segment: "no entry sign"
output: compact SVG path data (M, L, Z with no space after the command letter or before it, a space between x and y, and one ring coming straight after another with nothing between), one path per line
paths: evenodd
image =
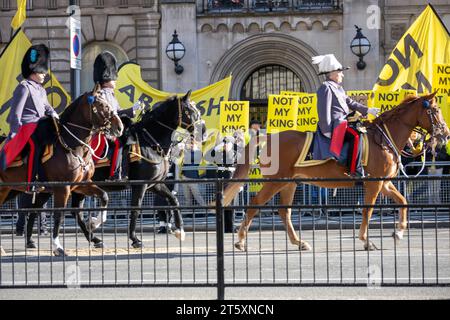
M80 20L77 19L73 17L70 17L70 57L71 55L70 64L72 69L81 69L81 25Z

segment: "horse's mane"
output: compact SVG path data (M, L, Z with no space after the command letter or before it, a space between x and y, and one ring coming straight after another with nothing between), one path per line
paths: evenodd
M390 110L385 112L371 122L368 122L367 125L368 126L379 124L381 124L381 122L388 121L392 119L399 118L407 111L410 104L418 99L420 99L420 97L413 95L409 95L396 107Z
M177 96L171 96L164 101L154 104L152 109L150 112L146 112L142 117L142 119L138 122L140 123L145 126L146 126L150 123L158 119L164 114L167 109L177 98Z
M76 110L78 108L75 108L81 104L81 100L84 96L86 94L84 94L80 96L68 106L65 108L61 115L61 121L66 122Z

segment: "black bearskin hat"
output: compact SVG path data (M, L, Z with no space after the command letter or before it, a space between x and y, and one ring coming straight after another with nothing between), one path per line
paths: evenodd
M38 45L34 45L29 48L26 53L23 59L21 66L22 71L22 75L25 79L29 77L32 73L48 73L48 67L50 51L43 43Z
M112 53L108 51L104 51L97 56L94 63L94 70L93 74L95 83L102 83L114 80L117 80L118 77L116 64L117 62L115 57Z

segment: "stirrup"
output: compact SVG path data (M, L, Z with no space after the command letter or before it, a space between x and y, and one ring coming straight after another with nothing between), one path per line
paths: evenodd
M28 189L24 192L27 194L31 194L38 193L45 191L45 187L43 186L31 186L29 190Z

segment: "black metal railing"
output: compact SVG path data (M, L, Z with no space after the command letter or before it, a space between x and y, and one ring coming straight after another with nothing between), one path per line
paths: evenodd
M76 226L70 213L79 209L32 209L47 212L51 219L55 211L63 211L65 217L61 232L61 242L69 257L53 257L51 236L33 235L38 249L27 249L25 237L15 235L14 214L28 209L4 208L0 216L0 288L61 287L128 287L137 286L160 287L216 287L219 300L225 298L225 287L261 286L450 286L450 214L446 203L419 203L400 205L389 202L368 206L361 203L331 204L306 204L295 202L290 207L273 202L261 206L236 204L224 208L222 200L224 186L232 182L218 179L170 181L179 184L209 184L213 186L215 206L182 206L186 239L183 243L170 234L157 234L159 225L158 210L175 209L171 207L147 205L140 207L108 207L109 220L95 232L106 246L99 248L92 247ZM237 213L251 208L264 209L263 214L256 215L245 239L247 251L240 251L234 246L240 236L235 232L243 219ZM277 212L283 209L290 209L295 233L311 245L311 251L298 251L298 245L292 243ZM121 214L128 221L132 208L141 212L136 231L144 246L136 249L131 247L127 230L128 224L114 218ZM367 234L367 240L374 244L375 251L363 251L364 243L358 239L358 230L362 222L361 210L370 207L375 208ZM394 240L392 236L399 221L397 210L401 208L408 208L407 229L402 240ZM450 181L450 176L391 179L401 185L405 181L420 182ZM241 180L245 182L317 182L337 179L273 179L269 180ZM224 234L224 225L231 216L234 220L234 232ZM88 207L83 209L85 216L96 215L102 208ZM382 180L368 177L366 181ZM143 182L134 181L127 184L138 184Z

